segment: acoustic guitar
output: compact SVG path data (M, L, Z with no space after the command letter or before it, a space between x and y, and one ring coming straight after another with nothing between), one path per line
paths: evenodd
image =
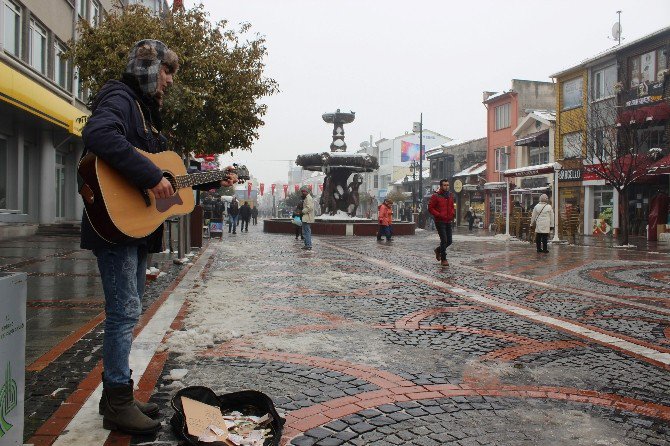
M89 152L80 161L78 171L84 182L80 190L87 216L92 226L99 236L110 243L121 243L145 237L152 233L168 218L189 213L194 209L195 200L193 195L192 186L218 181L228 178L231 173L237 174L239 184L249 179L249 173L245 166L235 166L235 171L210 171L188 174L181 157L176 152L168 151L153 154L136 149L139 153L148 158L164 172L164 176L171 184L175 192L171 197L156 199L152 191L142 190L130 182L121 174L97 156Z

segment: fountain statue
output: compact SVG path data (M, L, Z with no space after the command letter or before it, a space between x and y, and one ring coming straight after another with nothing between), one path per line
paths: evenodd
M355 216L359 203L358 190L363 180L361 172L371 172L379 168L377 158L368 154L352 153L346 153L346 144L344 140L344 125L353 122L355 118L355 112L341 112L339 108L336 112L322 114L324 122L333 124L333 140L330 146L330 152L316 153L301 155L297 157L296 164L310 171L320 171L326 174L323 185L323 189L320 202L322 214L335 215L339 210L348 213L351 217ZM352 181L348 183L350 176L354 173Z

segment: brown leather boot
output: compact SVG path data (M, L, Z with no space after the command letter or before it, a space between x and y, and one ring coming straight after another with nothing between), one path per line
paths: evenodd
M157 404L149 402L144 403L134 398L134 403L142 413L152 418L156 417L159 413L159 408ZM102 415L104 414L104 408L106 404L106 391L103 383L103 389L102 396L99 402L99 414ZM134 383L131 378L129 385L134 389ZM104 372L102 375L104 384Z
M103 429L118 431L133 435L143 435L154 434L160 430L161 424L158 420L154 420L143 414L134 402L132 385L125 385L117 387L109 387L105 388L105 401L103 404Z

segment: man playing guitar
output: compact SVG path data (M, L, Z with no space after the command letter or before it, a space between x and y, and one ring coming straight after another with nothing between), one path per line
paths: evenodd
M121 80L109 80L97 94L92 105L92 113L82 133L85 151L92 153L117 171L138 189L151 191L155 200L170 197L175 193L172 185L155 164L135 149L151 153L167 151L166 138L161 134L162 124L160 110L166 90L173 84L173 77L179 66L177 55L162 42L155 40L143 40L136 43L130 52L127 66ZM103 428L133 434L149 434L160 430L160 422L149 417L157 415L159 409L155 404L143 403L134 399L129 359L133 330L142 311L141 298L144 292L147 253L162 251L162 225L148 236L112 244L98 234L85 212L82 219L81 248L92 250L97 259L105 296L105 328L103 344L103 393L99 409L103 417ZM225 180L200 186L204 190L220 186L231 186L237 182L237 175L231 171Z

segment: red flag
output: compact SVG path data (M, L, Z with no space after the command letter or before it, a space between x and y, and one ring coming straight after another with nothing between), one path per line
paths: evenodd
M252 182L249 181L247 185L247 198L250 198L250 196L252 188Z
M273 184L271 186L271 192L273 196L275 194L275 190L276 186L277 185Z
M295 192L298 192L300 187L297 183L295 186L294 184Z
M259 185L260 195L263 196L264 190L264 183L260 183Z
M319 184L319 191L322 192L323 192L323 184Z
M285 198L287 197L288 185L289 184L284 184L286 185L283 185L284 196Z
M313 185L311 184L308 185L310 192L311 192L313 188Z

